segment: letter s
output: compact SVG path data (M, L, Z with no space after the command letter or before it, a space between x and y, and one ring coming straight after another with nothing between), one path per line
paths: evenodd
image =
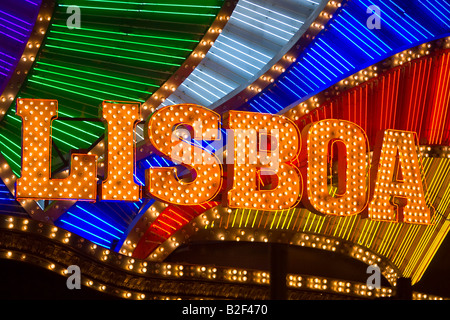
M195 140L218 140L220 133L220 116L209 109L193 104L182 104L165 107L160 109L147 119L145 134L152 144L162 156L176 163L182 165L191 171L191 177L186 179L178 176L176 167L149 168L146 173L146 191L153 196L170 203L182 205L194 205L201 204L210 200L217 195L221 188L222 182L222 167L219 160L215 155L190 141L178 133L180 127L187 127ZM192 153L195 161L192 161Z

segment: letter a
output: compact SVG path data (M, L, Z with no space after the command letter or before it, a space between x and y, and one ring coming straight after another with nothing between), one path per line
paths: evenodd
M373 177L377 177L372 182L373 197L369 205L368 212L370 218L376 220L424 224L430 224L433 207L427 205L425 197L425 181L422 181L420 164L417 152L416 136L414 132L410 132L395 130L385 130L379 139L375 147L372 166Z

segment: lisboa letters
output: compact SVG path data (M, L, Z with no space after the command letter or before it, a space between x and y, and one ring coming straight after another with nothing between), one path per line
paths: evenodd
M302 205L314 213L344 216L366 214L371 219L396 222L427 224L431 221L432 209L425 201L426 186L423 178L416 133L389 129L380 132L379 139L371 151L365 131L354 123L345 120L327 119L309 124L300 131L296 124L284 116L241 111L230 111L222 116L207 108L192 104L171 105L157 110L145 120L145 143L150 144L156 154L173 162L173 167L150 168L146 172L145 187L135 182L135 126L142 121L139 103L103 101L101 116L106 125L104 159L105 177L99 180L97 176L98 155L77 151L71 153L70 174L62 179L51 178L51 137L52 121L58 117L57 100L17 99L17 113L22 119L22 173L16 184L16 199L33 199L99 201L137 201L144 196L157 198L168 203L187 206L198 205L212 200L221 201L228 207L262 210L283 210ZM224 138L225 129L227 141L226 148L219 153L202 146L203 141L213 142ZM181 177L180 168L190 173Z

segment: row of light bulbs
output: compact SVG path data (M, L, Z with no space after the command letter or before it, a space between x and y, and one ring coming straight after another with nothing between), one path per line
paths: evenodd
M86 241L88 254L95 257L100 261L112 263L116 260L124 272L151 275L159 275L165 277L204 279L242 283L266 285L270 284L270 274L263 271L232 268L196 265L187 265L172 263L153 263L132 258L126 258L118 259L121 255ZM286 279L288 287L334 292L353 295L370 296L369 291L365 285L341 280L292 274L288 274ZM83 251L83 246L77 246L76 243L83 239L72 237L71 233L57 227L18 217L10 217L0 221L0 228L37 234L73 247L77 247ZM3 250L3 257L9 259L15 259L34 263L64 275L68 276L67 271L62 265L44 259L31 256L11 250ZM129 299L144 299L148 297L143 293L130 290L118 290L113 286L108 285L87 277L83 277L83 284L92 288ZM382 288L374 291L377 297L389 296L393 293L391 288ZM414 299L441 299L443 298L420 293L414 293ZM364 254L361 248L355 247L354 252ZM303 238L310 241L310 236L305 234ZM23 226L31 227L24 229ZM347 290L350 286L351 291Z

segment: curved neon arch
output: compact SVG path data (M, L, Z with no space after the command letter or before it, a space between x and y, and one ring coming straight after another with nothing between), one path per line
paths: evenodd
M259 112L277 113L290 108L360 70L376 63L401 51L418 45L422 43L450 35L450 23L448 16L450 9L450 5L446 2L434 0L397 1L387 0L356 0L348 2L342 6L325 28L303 52L298 56L296 60L271 86L238 108ZM367 21L372 15L381 20L381 29L368 29ZM379 7L381 14L367 12L368 8L372 5Z
M229 21L200 64L185 80L176 91L165 100L160 106L183 103L194 103L206 106L213 109L220 104L246 87L265 72L290 49L325 7L327 1L296 0L292 1L284 0L275 2L271 1L240 0L230 17Z

